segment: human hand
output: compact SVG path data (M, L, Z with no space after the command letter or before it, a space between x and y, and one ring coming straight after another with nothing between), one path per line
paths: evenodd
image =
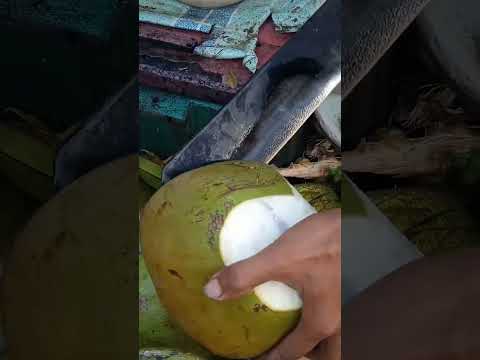
M264 356L264 360L296 360L315 349L312 356L316 359L340 360L341 292L341 213L340 208L310 216L290 229L271 245L252 257L229 266L213 276L205 288L205 294L211 298L220 301L239 297L252 291L254 287L268 281L279 281L287 284L298 291L303 300L302 317L296 328ZM315 348L321 342L320 346Z
M425 257L407 264L380 280L364 291L344 307L342 318L342 338L344 345L343 358L347 360L359 359L380 360L475 360L480 358L479 336L480 332L480 316L477 308L480 303L480 289L478 285L478 267L480 255L480 248L469 248L435 256Z

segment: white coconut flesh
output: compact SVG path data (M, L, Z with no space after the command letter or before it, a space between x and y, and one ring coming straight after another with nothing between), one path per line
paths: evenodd
M227 217L221 230L219 243L221 256L225 265L227 266L253 256L274 242L291 227L317 211L292 187L293 195L279 195L263 197L245 201L234 207ZM297 310L302 307L302 300L296 290L283 283L275 281L270 281L255 287L254 292L261 302L273 311L288 311Z

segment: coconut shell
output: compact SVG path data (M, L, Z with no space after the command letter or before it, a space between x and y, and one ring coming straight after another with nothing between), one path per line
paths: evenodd
M319 212L341 207L341 205L337 195L332 188L324 184L316 183L305 183L294 186L304 198Z
M166 350L148 352L148 357L144 352L141 358L146 359L165 358L166 355L175 357L178 356L187 358L198 355L203 356L211 356L208 352L182 331L178 326L174 325L167 312L164 306L160 304L159 300L149 274L145 266L143 257L140 255L139 264L139 340L141 348L154 348L165 347L177 350L176 351ZM323 184L311 183L306 183L294 186L319 212L330 209L339 207L340 205L337 195L331 188ZM155 193L155 189L140 179L139 183L140 195L139 194L140 209L142 209L150 197ZM187 351L188 354L178 353L178 350Z
M141 349L165 347L188 352L200 356L209 356L210 354L182 331L179 327L174 324L169 317L166 309L160 302L157 295L149 274L145 266L143 256L140 255L139 260L139 343Z
M264 164L240 161L233 161L209 165L178 176L159 189L144 208L141 224L142 249L146 264L160 299L170 315L186 333L214 354L229 358L245 358L258 356L272 347L296 325L300 315L300 311L288 311L276 312L263 305L254 293L246 295L240 299L223 302L214 301L204 295L203 288L212 275L225 267L219 249L219 233L230 210L243 201L271 195L292 195L293 190L286 180L273 168Z
M143 351L139 359L153 359L170 357L177 358L182 355L184 359L202 359L211 356L208 352L182 331L178 326L174 325L165 308L160 302L149 274L146 268L143 256L139 254L139 343L140 349L163 348L175 349L175 353L171 350ZM139 178L139 207L141 211L150 198L156 192L152 186L147 184L143 178ZM177 351L184 351L187 353L180 353Z
M392 222L403 233L414 243L423 254L429 255L477 244L480 237L480 233L473 219L461 204L445 192L419 188L411 188L392 191L379 191L368 193L377 206Z
M138 200L131 192L137 185L135 177L127 175L137 173L138 163L135 156L106 165L81 178L57 195L33 216L15 242L6 270L3 294L5 331L8 343L8 360L42 359L55 360L103 360L107 357L120 360L138 357L138 327L136 310L138 306L138 287L137 278L138 246L135 240L138 236L138 227L135 219Z

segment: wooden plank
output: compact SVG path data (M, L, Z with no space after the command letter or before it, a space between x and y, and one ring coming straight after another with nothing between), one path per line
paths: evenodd
M0 175L12 183L20 190L24 192L33 198L43 203L48 200L54 195L55 191L54 181L53 177L44 174L27 165L8 156L0 152Z
M194 55L190 51L168 48L151 41L144 41L140 40L140 55L139 78L141 84L165 91L221 104L228 102L251 78L253 74L245 68L240 59L235 60L213 59ZM266 64L280 48L266 44L257 46L258 68Z
M258 59L257 70L261 68L263 66L270 61L270 60L276 53L280 48L272 45L266 44L262 45L258 45L255 51Z
M244 67L241 59L229 60L204 58L193 54L193 49L208 38L208 34L193 31L189 31L149 24L140 23L140 55L139 78L141 84L169 92L205 100L221 104L227 103L254 75ZM265 65L287 41L291 38L292 34L282 34L277 32L270 18L260 29L258 45L256 49L256 53L258 60L257 70Z
M175 154L212 119L222 106L164 92L150 88L140 87L139 95L140 103L140 134L141 148L160 156L165 159Z
M215 113L221 109L221 106L213 103L201 101L195 99L159 91L158 89L144 87L140 86L139 91L139 109L141 113L144 113L161 116L176 120L175 123L182 123L186 122L192 108L198 108L205 109L206 112Z
M209 38L209 34L194 31L190 31L146 23L140 23L139 28L139 34L140 38L158 41L163 43L177 46L188 49L192 49ZM258 45L269 45L275 47L282 47L293 36L291 34L276 32L274 24L270 17L260 28L258 39Z
M209 34L144 23L140 23L140 64L139 79L141 84L169 92L201 99L221 104L227 103L254 75L244 67L241 59L228 60L204 58L193 54L193 49L208 38ZM265 65L286 42L291 38L292 34L281 34L275 30L271 17L260 29L258 45L256 49L256 53L258 60L258 69Z
M32 116L21 112L15 109L7 109L0 113L0 152L34 169L47 176L53 176L55 159L57 151L61 143L75 132L80 124L75 124L68 129L63 133L55 133L46 128L45 124Z
M201 32L189 31L155 25L144 23L140 23L139 28L139 37L142 39L147 39L177 46L188 49L192 49L207 39L209 35Z
M140 44L140 51L141 58L139 68L139 79L141 84L159 89L167 92L179 94L220 104L226 104L252 76L239 60L220 60L201 57L187 52Z
M5 154L27 165L48 176L53 176L56 146L51 140L45 137L42 138L33 136L24 131L20 127L10 124L2 123L0 125L0 152Z
M261 27L259 32L258 39L258 43L262 45L270 45L276 47L281 47L287 43L294 34L288 33L281 33L276 31L274 24L270 17Z

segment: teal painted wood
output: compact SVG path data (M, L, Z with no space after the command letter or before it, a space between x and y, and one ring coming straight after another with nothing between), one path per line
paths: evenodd
M214 117L222 107L221 105L163 92L152 88L140 87L139 92L140 124L140 140L142 148L152 152L164 159L174 155ZM286 166L301 156L305 148L305 140L309 132L304 126L297 133L276 156L272 163L278 166Z
M170 117L184 122L191 108L199 108L203 109L209 113L213 112L216 113L223 107L220 105L191 98L173 94L166 93L153 88L145 87L140 87L139 96L139 104L141 112L161 115Z
M140 87L139 94L140 122L141 144L143 149L150 151L163 158L166 158L173 155L177 152L211 120L218 112L222 106L220 105L194 99L173 94L169 94L152 88L144 87Z

